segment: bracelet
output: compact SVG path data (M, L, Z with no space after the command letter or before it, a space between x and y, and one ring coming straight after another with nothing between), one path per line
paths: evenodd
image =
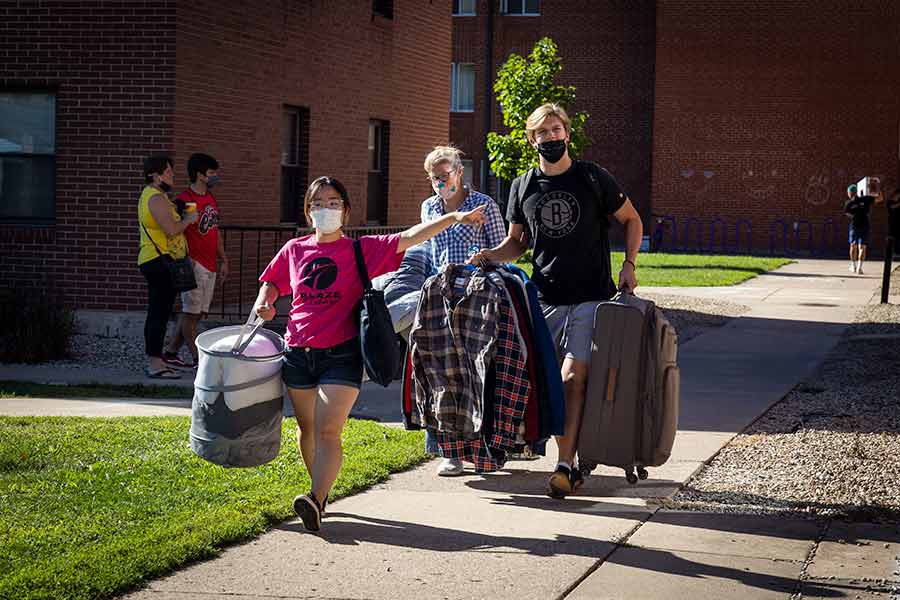
M631 265L635 271L636 269L636 265L633 261L626 259L623 262L623 267L626 263L631 264Z

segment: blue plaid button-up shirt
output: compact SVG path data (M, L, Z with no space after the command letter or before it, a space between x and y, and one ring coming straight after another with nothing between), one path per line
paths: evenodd
M471 191L457 210L464 211L471 210L483 204L488 206L484 209L485 223L479 227L457 223L431 239L431 261L432 275L448 264L464 264L472 253L472 248L483 249L492 248L500 244L506 235L505 224L498 206L491 197L476 191ZM446 214L443 201L439 195L435 195L423 201L421 209L421 222L428 222Z

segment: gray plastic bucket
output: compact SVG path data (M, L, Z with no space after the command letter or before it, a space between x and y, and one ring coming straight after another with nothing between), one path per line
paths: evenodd
M199 457L224 467L250 467L262 465L276 458L280 450L284 390L281 378L282 358L285 346L284 340L277 333L261 328L262 322L259 318L250 331L251 319L243 326L230 326L213 329L200 334L196 341L199 353L198 371L195 379L190 434L190 447ZM271 346L271 351L262 356L248 356L245 352L258 346ZM252 348L250 344L257 335L272 343L258 342ZM223 341L234 336L237 343L228 343L223 346Z

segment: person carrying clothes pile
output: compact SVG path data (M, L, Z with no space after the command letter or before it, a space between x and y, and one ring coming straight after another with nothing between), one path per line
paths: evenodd
M593 163L573 160L567 153L571 132L569 116L561 106L548 103L537 108L526 120L526 136L539 155L539 166L513 180L507 210L508 234L500 245L477 253L469 262L476 264L484 260L495 262L512 262L532 246L532 280L538 288L543 313L558 348L565 391L565 412L564 435L557 437L558 463L548 482L550 496L561 498L575 491L584 482L575 457L585 396L594 316L598 303L612 297L618 289L634 290L637 286L635 270L643 232L641 219L630 201L609 173ZM625 226L626 248L625 259L618 272L618 287L612 280L608 231L609 215Z

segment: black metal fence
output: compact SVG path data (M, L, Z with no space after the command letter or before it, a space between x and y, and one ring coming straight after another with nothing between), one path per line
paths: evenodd
M258 292L258 277L280 248L290 239L312 233L312 228L287 225L265 227L230 225L222 225L220 229L226 253L229 257L230 273L222 285L217 288L209 314L212 318L227 322L243 321L248 317ZM409 226L378 226L366 227L344 228L344 234L355 239L363 235L381 235L401 232ZM286 311L279 311L281 320L286 318Z
M846 224L832 219L776 218L761 226L748 219L737 219L730 222L720 216L704 219L689 217L679 222L674 216L653 214L651 220L650 251L731 254L767 254L775 256L792 256L825 257L843 254L846 250Z

